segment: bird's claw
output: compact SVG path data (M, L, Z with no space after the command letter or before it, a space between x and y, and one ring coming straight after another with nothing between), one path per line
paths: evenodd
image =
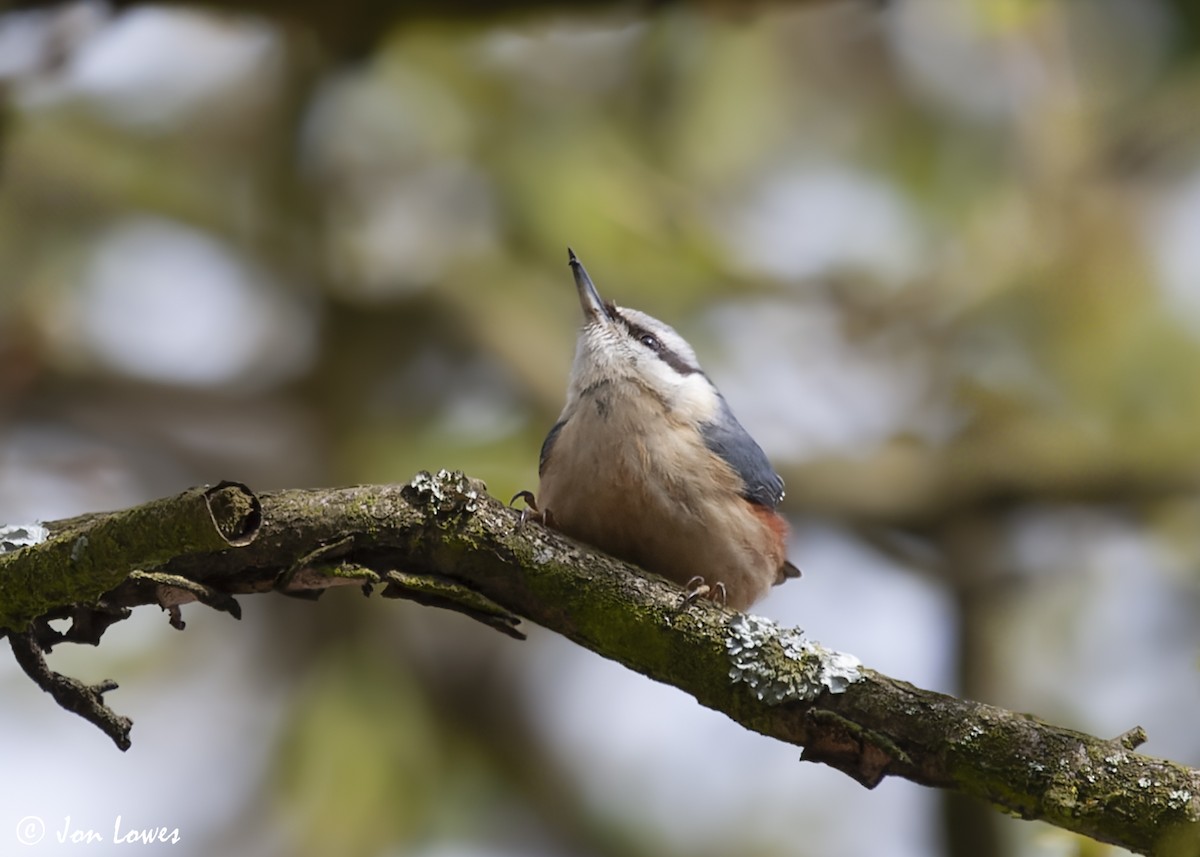
M693 603L700 598L705 597L723 606L727 605L727 591L724 583L719 581L714 584L709 585L702 576L696 575L689 579L685 585L687 593L681 604L680 609Z
M513 506L519 499L525 501L526 507L521 510L517 526L518 531L524 528L526 522L530 520L547 525L547 512L539 509L534 494L526 489L516 493L510 501L509 506Z

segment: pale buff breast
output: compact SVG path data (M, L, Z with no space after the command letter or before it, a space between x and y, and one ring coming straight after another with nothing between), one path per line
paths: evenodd
M764 595L776 579L785 558L782 544L755 508L739 496L741 485L734 471L707 449L694 429L664 417L660 403L648 396L632 395L616 401L625 391L615 387L583 399L560 431L539 486L538 501L559 531L682 584L698 574L711 586L719 582L725 586L729 606L742 610ZM661 426L660 431L646 432L639 428L645 425Z

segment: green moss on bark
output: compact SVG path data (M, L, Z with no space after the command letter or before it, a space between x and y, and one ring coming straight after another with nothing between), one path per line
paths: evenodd
M257 499L242 486L223 485L213 489L198 488L121 512L97 516L62 531L41 544L0 556L0 628L23 630L37 617L72 604L93 605L102 594L120 584L133 570L148 570L178 557L226 549L235 541L251 539L261 520Z

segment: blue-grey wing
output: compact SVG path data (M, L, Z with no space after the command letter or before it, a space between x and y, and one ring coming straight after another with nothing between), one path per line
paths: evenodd
M749 501L771 508L777 507L784 495L784 484L782 478L775 472L761 448L738 421L723 397L719 396L720 408L714 420L700 426L707 447L729 464L741 478L743 483L742 496Z
M539 458L539 477L543 474L547 462L559 433L562 428L565 424L566 420L560 420L551 428L542 445Z

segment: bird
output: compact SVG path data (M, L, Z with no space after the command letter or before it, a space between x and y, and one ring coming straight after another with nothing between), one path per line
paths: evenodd
M785 494L784 483L701 366L691 346L673 328L643 312L604 301L577 255L568 247L568 257L584 318L578 337L563 410L541 445L538 493L520 492L534 515L546 526L684 586L688 602L704 596L737 610L747 610L774 586L800 574L785 554L789 529L778 508Z

